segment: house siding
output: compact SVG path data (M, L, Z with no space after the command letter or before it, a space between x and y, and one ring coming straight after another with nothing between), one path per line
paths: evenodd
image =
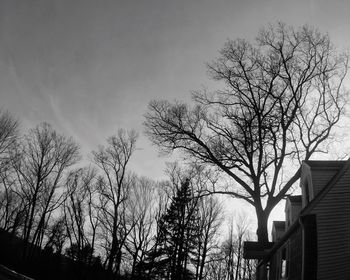
M326 185L330 180L339 170L339 168L335 169L326 169L322 168L324 169L316 169L311 171L312 173L312 182L314 190L314 196L316 196Z
M269 278L267 279L271 280L275 280L278 279L278 273L279 259L277 258L278 254L276 254L272 256L270 260L270 265Z
M302 231L299 227L290 237L274 254L270 259L270 265L269 280L280 280L281 270L281 260L282 250L287 247L288 253L288 257L289 261L288 268L289 274L287 280L300 280L302 271L301 270L302 264L301 266L302 258Z
M303 193L302 201L303 207L297 221L288 227L285 233L272 249L260 263L258 269L261 273L259 279L266 279L263 275L265 264L269 264L269 280L281 280L281 255L285 256L284 248L288 247L289 265L288 275L287 280L342 280L350 279L350 159L346 162L311 162L305 163L302 169L301 181L301 185ZM310 194L311 201L309 201L307 194ZM306 189L311 191L305 194ZM289 206L285 209L291 210Z
M301 271L302 263L301 265L302 259L302 232L300 228L298 228L294 235L292 235L289 242L290 242L290 247L289 245L290 252L290 256L289 275L288 280L300 280L301 278Z
M340 179L314 208L311 212L317 215L318 243L318 252L317 279L322 280L336 280L350 279L350 170L347 170ZM319 179L316 184L321 184Z

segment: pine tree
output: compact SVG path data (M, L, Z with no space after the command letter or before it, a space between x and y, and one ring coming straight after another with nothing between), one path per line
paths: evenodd
M194 279L193 268L192 262L195 258L195 255L199 231L198 230L198 219L199 221L197 200L193 198L193 194L191 190L189 179L182 183L165 214L161 218L159 222L154 250L149 254L148 258L149 264L152 268L150 274L153 279L170 279L168 280Z

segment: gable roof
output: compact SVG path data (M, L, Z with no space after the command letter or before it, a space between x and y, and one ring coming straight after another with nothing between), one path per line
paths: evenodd
M302 162L305 163L311 167L312 168L327 168L325 169L334 168L339 168L345 165L348 160L306 160Z
M312 209L318 204L320 200L322 200L325 195L329 192L340 179L344 174L350 167L350 158L346 161L329 161L330 167L339 167L339 171L330 179L323 189L319 191L319 192L302 210L299 216L301 216L309 214ZM310 163L315 166L321 166L326 168L327 164L328 161L305 161L305 163L310 164Z
M264 262L270 258L273 253L277 251L278 247L279 249L289 237L300 225L299 219L311 213L312 210L324 197L336 184L342 177L346 171L350 168L350 158L346 161L329 161L331 167L340 167L339 171L331 178L323 189L315 196L313 200L311 200L305 208L303 208L299 215L299 218L291 225L278 242L276 242L272 248L259 263ZM306 164L311 165L315 167L320 167L327 168L327 161L305 161Z

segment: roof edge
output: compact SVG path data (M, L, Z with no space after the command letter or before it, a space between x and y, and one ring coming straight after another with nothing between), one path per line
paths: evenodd
M347 170L349 169L350 165L350 158L346 161L338 161L344 163L345 163L342 167L327 183L325 187L320 190L318 194L307 204L307 206L302 209L299 216L303 216L309 214L310 212L319 202L334 186L340 179Z
M283 235L279 241L275 243L273 247L269 251L266 255L258 264L259 266L267 261L272 255L275 252L285 243L289 237L300 225L302 217L309 215L311 211L319 202L334 186L338 182L342 176L350 167L350 158L345 161L330 161L333 166L339 166L343 165L339 171L329 180L324 188L318 193L314 199L310 201L306 207L302 209L296 220ZM324 166L326 165L322 165L328 161L312 161L313 163L318 162L315 164L323 163L320 165ZM306 163L307 165L307 161L303 161Z

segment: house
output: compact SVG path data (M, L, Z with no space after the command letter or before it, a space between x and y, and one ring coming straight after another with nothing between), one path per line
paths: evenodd
M259 259L257 270L257 280L321 280L350 279L350 160L346 161L304 161L302 165L300 184L302 196L288 196L285 208L286 220L274 222L272 229L272 242L270 246L259 251L259 245L252 242L246 242L244 256L249 259Z

